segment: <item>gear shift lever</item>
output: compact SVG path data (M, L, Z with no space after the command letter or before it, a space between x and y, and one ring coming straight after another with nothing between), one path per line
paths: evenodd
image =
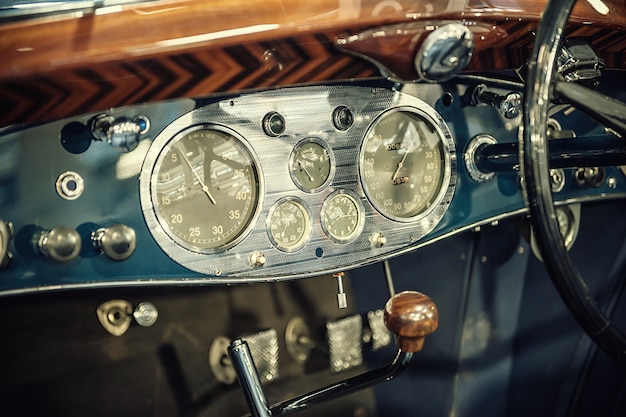
M414 353L419 351L423 348L424 338L435 331L438 326L438 312L435 303L427 296L418 292L407 292L409 291L398 294L393 297L386 303L384 311L384 320L387 328L396 335L396 344L401 351Z
M385 381L391 380L410 365L414 353L422 349L425 336L435 331L438 325L438 314L436 306L432 300L424 294L406 291L395 295L386 303L384 315L385 323L388 329L395 334L399 350L393 361L387 366L369 371L334 384L283 402L270 408L267 403L261 384L248 347L247 343L241 339L234 340L228 348L228 352L241 385L253 417L283 416L328 400L340 397Z

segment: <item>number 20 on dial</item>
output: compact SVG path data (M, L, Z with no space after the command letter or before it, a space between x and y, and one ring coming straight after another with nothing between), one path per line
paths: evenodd
M228 248L244 237L251 225L257 210L260 189L259 176L254 159L242 140L233 132L223 127L215 125L203 125L183 132L171 139L163 149L156 162L152 178L151 190L156 214L159 222L168 236L181 246L194 251L209 252Z

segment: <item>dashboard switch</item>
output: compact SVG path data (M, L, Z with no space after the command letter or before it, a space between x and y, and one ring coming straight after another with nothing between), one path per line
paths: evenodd
M79 255L81 248L81 238L77 231L69 227L61 226L48 231L42 231L36 240L36 245L40 253L45 257L59 263L66 263L72 261Z
M341 272L333 274L333 276L337 281L338 288L337 295L338 306L340 309L344 309L348 306L347 302L347 298L343 285L343 277L345 276L345 272Z
M262 267L266 264L267 260L264 254L258 251L254 251L250 256L249 259L250 265L254 268L258 268Z
M267 135L273 137L277 137L285 131L286 127L286 123L284 117L280 114L276 112L269 112L264 116L262 124L264 130Z
M133 316L135 320L140 326L145 327L149 327L155 324L158 318L158 310L154 304L149 302L142 302L136 306L133 312Z
M141 135L147 133L150 126L149 119L143 115L136 116L132 119L125 117L114 118L113 116L106 114L100 114L90 121L90 125L91 131L95 139L106 142L114 148L123 152L128 152L133 150L137 147Z
M114 261L122 261L128 259L134 252L136 248L136 235L133 229L123 224L116 224L106 228L101 228L92 233L91 238L95 249L101 252Z
M510 92L504 95L501 95L488 89L486 85L480 84L473 89L470 100L471 105L486 104L497 108L505 118L512 119L521 114L523 96L518 92Z
M587 185L592 187L597 188L601 187L604 183L606 178L606 173L603 167L588 167L577 169L575 173L575 177L579 185Z
M131 324L133 311L132 306L127 300L111 300L103 303L97 308L96 313L100 323L106 331L115 336L122 336L127 331Z
M80 174L72 171L67 171L59 175L56 182L56 186L57 194L62 198L69 201L74 200L80 197L84 191L84 181Z
M380 232L374 232L370 237L370 242L373 248L379 248L384 246L387 242L387 238Z
M336 128L340 130L344 131L348 129L353 125L354 121L354 115L352 111L348 107L344 106L338 106L333 112L333 123Z

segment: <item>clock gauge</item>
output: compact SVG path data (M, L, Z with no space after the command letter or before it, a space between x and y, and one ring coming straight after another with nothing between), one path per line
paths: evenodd
M268 219L268 232L271 242L280 250L286 252L294 252L300 249L306 244L309 239L311 231L311 223L309 211L301 200L294 198L286 198L277 202L270 211Z
M348 243L353 241L358 237L364 226L363 217L363 208L361 203L355 195L347 191L336 191L329 196L325 201L322 207L321 216L321 222L323 229L329 238L337 243Z

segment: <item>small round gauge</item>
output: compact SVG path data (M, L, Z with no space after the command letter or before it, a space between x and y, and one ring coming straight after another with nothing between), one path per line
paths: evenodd
M447 187L443 185L449 174L447 143L442 132L428 115L414 108L404 107L385 112L373 122L364 138L360 155L360 173L365 192L374 207L385 216L396 221L414 221L424 216L443 199Z
M317 192L323 189L331 180L333 168L333 158L331 153L323 142L316 138L307 138L296 145L291 155L290 162L290 170L293 181L299 188L307 192Z
M241 138L235 132L217 125L202 125L182 132L169 141L158 157L152 174L151 193L154 209L158 220L168 236L184 248L202 252L211 252L228 248L243 238L250 227L257 211L260 191L259 175L253 157Z
M345 191L337 191L329 196L325 201L322 207L321 216L321 223L324 231L332 240L338 243L348 243L356 239L363 228L363 212L361 204L355 196Z
M310 215L304 204L300 200L293 198L285 198L274 205L270 212L268 219L268 232L271 240L278 249L287 252L293 252L298 250L304 246L310 237L311 227Z

